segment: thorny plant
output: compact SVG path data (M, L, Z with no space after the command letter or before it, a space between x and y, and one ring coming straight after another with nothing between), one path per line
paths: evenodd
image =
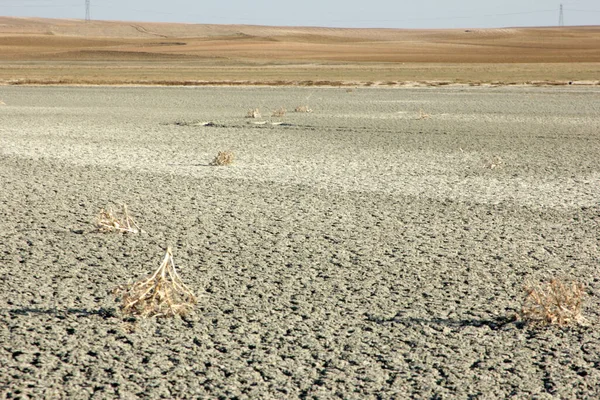
M259 109L257 108L247 111L249 112L246 114L246 118L261 118L261 114Z
M112 209L104 210L106 209L101 209L99 214L96 219L96 226L99 231L104 232L109 232L116 231L126 233L136 233L143 232L142 230L128 212L127 206L124 203L123 208L123 213L120 217L114 213Z
M154 274L148 278L132 283L121 285L114 289L113 293L117 299L120 298L122 303L120 308L123 314L143 317L171 317L188 314L197 302L197 298L184 284L176 271L171 248L169 247L161 264Z
M223 166L230 165L232 164L234 160L234 156L233 152L229 151L220 151L210 164L212 166Z
M542 286L529 284L525 286L526 297L518 317L525 322L537 325L559 325L584 324L586 321L582 314L582 306L584 295L584 288L582 284L574 282L567 283L557 279L553 279L549 282Z

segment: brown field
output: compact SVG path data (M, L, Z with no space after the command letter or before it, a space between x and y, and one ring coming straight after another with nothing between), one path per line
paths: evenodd
M572 81L597 84L600 73L600 26L529 28L431 30L315 28L307 27L277 27L234 25L196 25L190 24L117 22L0 17L0 84L154 84L177 85L225 84L316 85L394 85L423 82L430 84L459 83L496 83L500 84L543 83L563 84Z

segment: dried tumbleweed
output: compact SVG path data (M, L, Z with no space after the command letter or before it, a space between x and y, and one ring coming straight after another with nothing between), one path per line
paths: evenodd
M311 113L313 110L308 107L309 106L303 105L302 106L298 106L295 108L295 112L300 113Z
M282 107L276 110L272 113L272 117L281 117L285 116L285 115L287 111L284 107Z
M125 314L143 317L173 317L177 315L185 315L189 313L197 302L197 298L183 283L176 271L171 248L169 247L161 264L151 277L129 284L121 285L114 289L114 296L122 298L121 311Z
M99 231L104 232L109 232L116 231L126 233L136 233L143 232L133 218L129 215L128 210L126 205L123 205L123 215L119 217L109 208L108 210L102 209L96 219L96 226Z
M426 119L430 117L430 114L426 113L421 109L419 111L419 117L416 119L421 120Z
M234 154L230 151L220 151L210 164L212 166L223 166L230 165L233 163L234 159Z
M249 110L246 116L246 118L261 118L261 114L258 108L253 109Z
M548 283L542 286L533 285L529 284L524 287L527 294L519 316L519 319L532 324L551 325L557 325L584 324L586 321L582 314L582 306L584 294L584 289L583 285L575 282L566 283L557 279L553 279Z

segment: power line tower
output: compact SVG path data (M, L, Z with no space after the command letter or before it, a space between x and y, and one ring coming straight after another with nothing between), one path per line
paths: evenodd
M559 19L559 26L564 26L564 17L563 8L563 4L560 4Z
M85 16L85 21L88 22L90 21L90 0L85 0L86 13Z

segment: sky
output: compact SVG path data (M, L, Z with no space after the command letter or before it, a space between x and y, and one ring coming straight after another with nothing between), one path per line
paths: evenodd
M555 26L559 24L559 4L563 4L563 25L600 25L600 0L499 0L495 1L479 0L419 0L413 1L391 0L298 0L292 1L238 0L90 0L90 19L153 22L172 22L214 24L240 24L290 26L405 28L485 28L531 26ZM86 0L0 0L0 16L10 16L84 19L86 14Z

